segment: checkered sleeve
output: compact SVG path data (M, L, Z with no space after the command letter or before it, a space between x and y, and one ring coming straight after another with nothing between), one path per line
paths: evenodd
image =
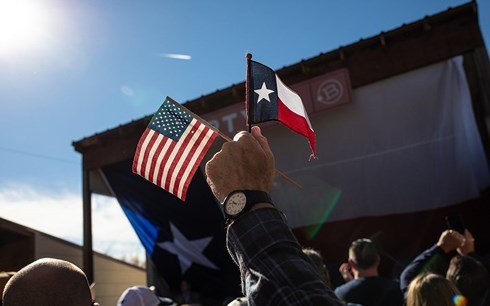
M242 290L248 299L249 305L344 305L341 301L337 299L333 292L325 286L318 272L303 252L301 247L290 230L282 213L275 209L265 208L248 212L229 226L227 236L227 248L233 259L240 269Z

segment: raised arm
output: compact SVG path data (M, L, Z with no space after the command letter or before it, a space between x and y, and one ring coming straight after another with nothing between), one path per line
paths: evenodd
M249 305L343 305L335 296L332 291L325 286L320 274L303 252L301 247L288 226L284 215L274 207L270 198L253 203L236 217L231 217L227 232L227 245L229 253L240 268L242 290L248 299ZM252 127L252 133L241 132L236 135L233 142L225 143L220 151L206 165L207 180L213 192L218 200L223 203L228 195L238 190L245 191L255 191L268 193L271 189L274 175L274 157L266 139L258 127Z
M419 254L402 272L400 276L400 287L403 293L405 294L411 281L420 274L426 272L435 273L441 275L445 275L448 267L450 258L448 254L463 246L465 242L464 236L453 230L447 230L442 232L438 241L435 245Z

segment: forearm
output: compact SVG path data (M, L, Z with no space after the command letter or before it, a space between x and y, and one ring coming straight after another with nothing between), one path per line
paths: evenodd
M249 300L249 305L343 305L336 298L331 290L327 289L323 282L319 273L306 257L297 241L287 225L281 213L274 209L265 208L252 211L235 221L229 228L227 238L227 246L232 257L240 268L242 283L242 290Z
M417 276L422 273L427 272L435 273L440 274L444 274L444 271L447 270L448 262L447 256L441 248L435 245L420 254L410 263L407 266L402 272L400 276L400 287L403 293L405 293L411 281Z

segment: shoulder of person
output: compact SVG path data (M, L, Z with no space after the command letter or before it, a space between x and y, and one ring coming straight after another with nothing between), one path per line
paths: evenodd
M341 292L345 292L352 289L354 287L356 287L362 283L361 279L354 279L336 287L334 291L336 292L334 293Z

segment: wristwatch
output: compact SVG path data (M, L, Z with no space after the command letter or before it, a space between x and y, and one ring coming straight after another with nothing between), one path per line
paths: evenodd
M232 220L236 219L251 209L255 204L262 203L268 203L272 205L272 201L268 193L264 191L254 190L237 190L232 192L226 197L224 201L223 206L224 213L227 218Z

